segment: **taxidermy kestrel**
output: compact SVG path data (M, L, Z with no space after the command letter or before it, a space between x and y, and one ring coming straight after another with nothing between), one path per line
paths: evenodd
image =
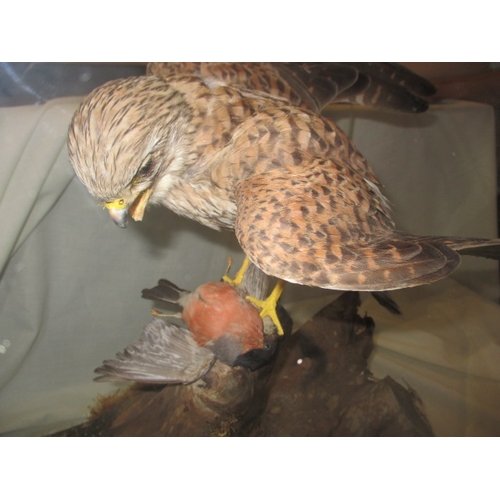
M214 229L233 228L244 252L255 265L269 275L290 282L336 290L382 291L428 284L449 275L459 264L461 253L498 258L500 240L414 236L396 230L382 188L370 166L350 140L332 121L318 114L328 102L345 101L415 112L426 110L425 97L434 91L430 84L401 67L390 64L203 64L149 64L147 76L110 81L90 94L75 113L69 131L68 143L71 162L79 179L106 208L117 225L125 227L127 214L140 221L148 204L160 204Z

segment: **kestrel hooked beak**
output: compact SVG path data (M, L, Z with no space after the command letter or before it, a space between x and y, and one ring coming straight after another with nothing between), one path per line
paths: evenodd
M127 226L127 215L129 215L136 221L142 221L147 204L152 193L152 189L148 188L141 192L130 205L122 197L111 202L105 202L104 205L108 211L110 216L117 226L124 228Z

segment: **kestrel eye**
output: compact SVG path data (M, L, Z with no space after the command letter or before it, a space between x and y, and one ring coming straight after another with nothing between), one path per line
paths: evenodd
M150 157L147 162L138 170L132 181L133 185L137 184L150 176L153 170L154 165L153 161Z
M149 158L145 165L137 172L137 176L144 177L145 177L149 176L152 172L154 165L152 158Z

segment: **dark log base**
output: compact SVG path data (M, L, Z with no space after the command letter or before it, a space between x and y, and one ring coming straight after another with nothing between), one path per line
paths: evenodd
M375 381L366 367L373 345L372 334L375 322L369 317L358 316L359 296L356 292L347 292L320 311L297 332L283 341L273 365L251 373L242 367L231 368L219 362L201 379L190 385L165 386L135 385L113 396L103 398L93 409L87 422L54 435L57 436L433 436L432 429L420 408L419 399L413 391L404 388L389 377Z

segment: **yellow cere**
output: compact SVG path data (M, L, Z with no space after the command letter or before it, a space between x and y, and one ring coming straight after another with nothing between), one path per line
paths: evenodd
M118 210L123 209L127 206L124 199L116 199L116 200L104 204L105 209L113 209Z

